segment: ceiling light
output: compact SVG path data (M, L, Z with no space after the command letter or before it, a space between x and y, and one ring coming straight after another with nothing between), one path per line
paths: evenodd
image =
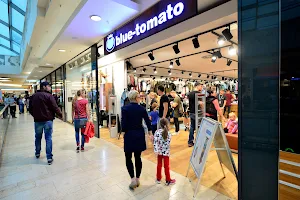
M60 49L57 51L62 52L66 52L66 50L64 49Z
M181 64L178 58L175 62L176 62L177 66L180 66Z
M221 46L225 44L225 38L222 36L221 35L218 39L218 45Z
M190 71L189 76L192 77L192 72L191 73Z
M214 53L211 60L212 63L215 63L217 59L217 57Z
M201 76L201 74L198 74L198 78L202 77Z
M1 86L5 86L18 87L22 87L22 85L16 84L10 84L4 83L0 83Z
M178 43L173 46L173 51L174 49L175 54L179 54L180 52L179 48Z
M148 58L149 57L151 61L154 61L155 59L153 55L153 52L151 52L148 54Z
M162 79L163 79L163 76L159 77Z
M232 60L228 59L227 62L227 66L230 66L232 62Z
M222 55L220 50L218 51L217 51L213 54L219 58L222 58Z
M224 77L222 77L223 82L224 81Z
M0 82L11 82L12 80L5 79L1 79Z
M155 80L157 78L154 77L151 79Z
M171 70L168 70L169 75L173 75L172 74Z
M184 71L180 72L183 74L184 74Z
M38 71L41 73L43 71Z
M233 37L229 29L230 28L226 28L226 29L222 31L223 36L225 37L227 41L228 41L233 38Z
M137 71L135 67L134 69L134 73L138 72Z
M90 18L91 20L96 21L100 21L101 19L101 17L97 15L91 15Z
M157 74L157 70L158 69L154 68L154 73Z
M11 78L5 77L0 77L0 80L9 80Z
M200 47L199 40L198 42L198 37L196 37L192 40L194 47L195 49L196 47L196 49Z
M209 77L209 75L207 75L207 80Z
M230 46L229 49L229 55L234 56L235 54L236 56L237 50L234 46Z
M173 68L173 62L171 60L169 67L169 68Z
M143 72L145 73L146 72L146 68L143 68Z

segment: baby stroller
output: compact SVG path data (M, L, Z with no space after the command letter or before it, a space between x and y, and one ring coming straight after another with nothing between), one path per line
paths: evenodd
M190 122L189 113L188 106L187 104L183 104L184 111L183 114L183 123L185 127L185 131L189 130L190 128Z

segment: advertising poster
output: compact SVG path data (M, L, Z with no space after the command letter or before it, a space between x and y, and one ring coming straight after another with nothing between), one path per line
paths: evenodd
M211 147L214 137L215 131L217 127L215 123L206 118L203 118L199 129L197 135L197 139L194 148L191 158L191 164L198 178L201 176L202 172L203 172L207 157Z

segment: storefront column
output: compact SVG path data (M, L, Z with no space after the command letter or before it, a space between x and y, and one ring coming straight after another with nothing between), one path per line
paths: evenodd
M62 74L63 86L62 88L63 92L63 112L64 116L63 117L63 121L65 122L67 121L66 104L66 94L67 96L66 89L66 64L65 64L61 66L62 70Z
M93 97L92 99L96 99L95 102L92 102L92 113L95 109L96 111L96 120L94 120L95 133L95 137L101 138L100 137L99 120L99 97L98 76L98 49L97 44L94 44L91 48L91 68L93 72L95 69L95 77L93 77L93 80L95 80L95 86L93 86L93 90L96 90L95 94L93 91L93 95L96 94L96 96L95 98Z
M238 0L238 11L239 49L239 169L239 199L248 200L255 200L278 199L278 169L279 147L279 69L280 53L279 0L262 1L252 0Z

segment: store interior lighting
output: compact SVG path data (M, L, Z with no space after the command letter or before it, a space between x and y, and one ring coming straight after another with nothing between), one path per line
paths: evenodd
M207 75L207 80L209 77L209 75Z
M213 63L215 63L217 59L217 55L216 57L215 52L212 56L211 61Z
M154 73L157 74L157 70L158 69L154 68Z
M173 64L174 64L171 60L170 63L169 68L173 68L174 67Z
M178 58L175 62L176 62L177 66L180 66L181 64Z
M191 73L190 71L189 76L192 77L192 72Z
M218 57L218 58L222 58L221 50L219 50L215 52L214 55Z
M202 77L201 76L201 74L198 74L198 78Z
M231 40L233 37L233 35L231 33L229 28L227 28L223 30L222 33L224 37L225 37L227 41Z
M221 46L225 44L225 38L222 36L221 35L218 39L218 45Z
M229 55L232 56L236 55L237 54L237 50L234 46L230 46L229 49Z
M184 74L184 71L180 72L183 74Z
M227 62L227 66L230 66L232 62L232 60L228 59Z
M168 70L169 75L173 75L172 74L171 70Z
M138 72L137 71L135 67L134 69L134 73Z
M175 54L179 54L180 52L179 47L177 42L173 47L173 49L175 53Z
M146 72L146 68L143 68L143 72L145 73Z
M148 56L152 62L153 60L154 62L155 58L153 55L153 52L151 52L148 54Z
M192 41L195 49L199 48L200 46L199 42L198 37L195 37Z

